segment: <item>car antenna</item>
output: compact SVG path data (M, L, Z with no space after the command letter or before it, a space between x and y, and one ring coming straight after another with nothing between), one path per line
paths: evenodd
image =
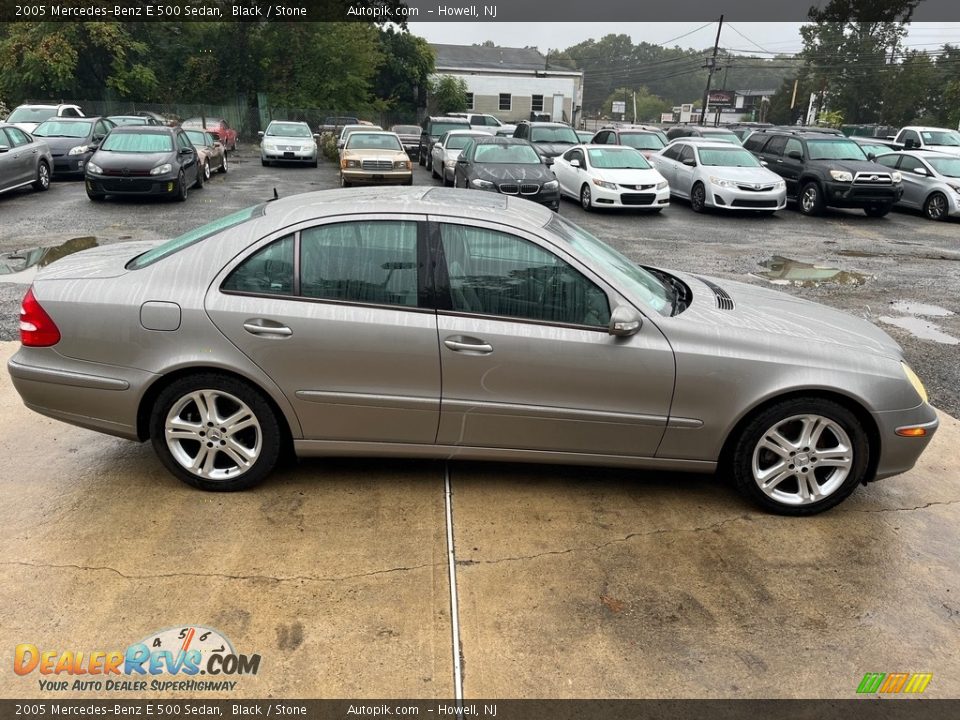
M268 202L278 200L279 196L276 187L274 187L273 190L273 197L268 200Z

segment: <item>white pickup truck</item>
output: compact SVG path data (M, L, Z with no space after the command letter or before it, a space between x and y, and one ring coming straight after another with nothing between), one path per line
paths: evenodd
M460 113L450 113L448 115L466 118L470 124L472 130L486 131L492 134L496 134L503 135L507 134L511 135L516 128L516 125L502 123L499 119L489 114L479 113L464 112Z
M960 154L960 131L952 130L948 128L909 126L901 129L893 140L908 150L913 149L926 149L955 154Z

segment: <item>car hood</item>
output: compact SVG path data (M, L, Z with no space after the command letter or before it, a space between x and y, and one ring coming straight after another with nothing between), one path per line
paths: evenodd
M927 146L939 152L941 152L956 155L960 155L960 146L937 145L929 144Z
M708 324L719 332L727 330L756 334L760 340L772 344L778 337L780 346L795 342L807 347L812 343L850 349L898 359L902 357L902 349L889 335L868 321L833 308L789 295L784 292L729 280L678 273L672 273L686 282L693 292L693 303L676 318L685 318L692 322ZM733 310L719 309L715 292L707 283L717 286L727 293L734 303Z
M89 145L91 141L86 137L77 138L75 137L64 137L34 136L39 140L46 143L53 154L65 154L75 147L83 145Z
M476 178L497 182L506 181L534 181L542 183L556 179L548 167L542 164L518 164L496 163L473 164L473 171Z
M174 162L177 155L173 152L145 153L137 153L113 151L107 151L100 149L92 156L91 161L106 171L111 170L149 171L154 167L161 164Z
M346 158L363 160L366 159L372 159L398 161L407 159L407 155L403 150L391 149L352 149L343 151L342 156L345 160Z
M704 173L725 179L746 183L755 183L770 184L780 182L782 178L773 172L763 167L710 166L702 166Z
M531 142L541 155L549 157L555 157L560 155L575 146L573 143L555 143Z
M592 168L590 172L601 180L618 184L632 185L649 184L654 184L665 181L663 177L655 168L643 169L604 169Z
M117 277L127 272L125 265L135 257L157 246L160 241L133 241L96 247L66 256L41 269L37 275L35 281L86 279Z

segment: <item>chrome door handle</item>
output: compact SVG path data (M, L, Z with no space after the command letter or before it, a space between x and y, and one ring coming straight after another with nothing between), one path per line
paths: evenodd
M457 352L464 352L482 354L489 354L493 352L493 347L489 344L481 342L464 342L463 339L451 338L444 339L444 345L450 349Z
M291 329L285 326L279 325L265 325L254 322L247 322L243 324L243 329L249 333L256 335L266 335L291 336L293 333Z

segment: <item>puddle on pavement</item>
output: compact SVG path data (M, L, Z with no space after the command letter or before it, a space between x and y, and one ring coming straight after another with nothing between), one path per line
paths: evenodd
M904 314L909 315L932 317L948 317L954 315L954 312L938 306L906 300L889 303L891 309Z
M28 250L0 253L0 282L19 283L28 283L32 281L38 269L46 266L68 255L98 246L97 239L92 236L84 236L70 239L59 245L33 248Z
M830 267L806 263L781 256L774 256L769 260L760 263L769 270L755 273L774 284L791 284L802 287L815 287L825 283L833 283L845 285L861 285L866 282L867 276L862 274Z
M960 340L944 332L931 322L915 316L903 316L897 317L882 316L878 318L881 322L905 329L919 339L928 340L947 345L960 345Z

